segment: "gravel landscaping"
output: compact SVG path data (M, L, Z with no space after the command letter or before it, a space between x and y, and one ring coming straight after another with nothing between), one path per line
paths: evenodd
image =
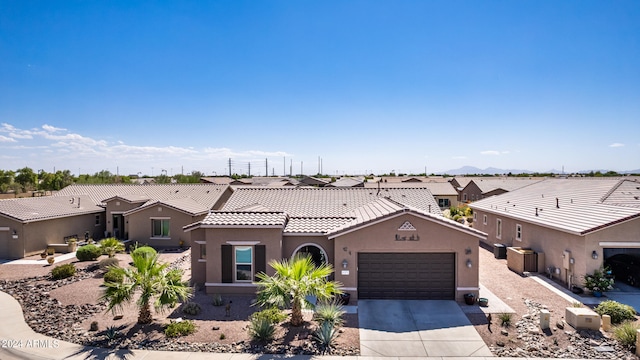
M321 353L311 338L316 325L311 320L311 313L305 313L305 324L300 327L291 327L285 322L278 327L274 341L265 344L252 342L248 335L249 315L256 311L249 296L225 296L222 301L232 304L228 317L224 306L214 306L212 296L197 290L192 300L203 308L200 314L192 316L183 313L179 306L164 314L154 314L154 322L150 325L140 325L136 323L138 313L135 305L126 306L118 316L105 311L106 306L97 300L102 293L102 272L95 266L98 262L79 262L71 259L54 264L74 263L78 270L74 277L53 281L50 276L52 265L0 265L0 290L9 293L21 303L27 323L36 331L58 339L85 345L115 348L238 353L317 354ZM509 357L533 357L623 359L638 359L631 350L623 347L608 333L597 331L576 331L564 322L565 308L573 304L528 277L523 277L509 270L505 260L494 259L492 251L480 247L480 282L514 310L509 327L500 326L499 316L494 314L490 328L485 315L469 314L470 319L485 342L496 356ZM345 315L345 324L341 329L334 355L359 355L359 336L357 314ZM193 320L198 328L195 333L184 337L169 338L164 335L163 326L178 318ZM189 252L161 254L162 261L171 262L173 267L188 269L190 263ZM551 314L551 329L542 332L538 327L540 309L548 309ZM127 264L131 258L125 254L117 254L121 264ZM98 331L90 331L92 322L97 322Z

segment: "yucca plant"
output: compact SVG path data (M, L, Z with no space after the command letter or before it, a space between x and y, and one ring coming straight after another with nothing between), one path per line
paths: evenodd
M344 321L342 317L345 313L344 307L337 301L335 300L331 302L323 302L317 305L315 309L313 318L321 325L325 323L329 323L335 327L339 327L343 325Z
M501 323L501 326L508 327L511 325L512 318L512 314L508 313L503 313L499 314L499 319Z
M332 324L328 322L323 322L318 328L315 332L313 336L314 341L316 342L323 354L330 353L336 344L337 338L339 334L336 328Z

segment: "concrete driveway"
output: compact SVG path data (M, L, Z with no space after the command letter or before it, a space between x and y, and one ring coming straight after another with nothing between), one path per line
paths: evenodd
M360 331L361 356L424 357L489 357L493 355L455 301L427 300L358 300L358 315Z

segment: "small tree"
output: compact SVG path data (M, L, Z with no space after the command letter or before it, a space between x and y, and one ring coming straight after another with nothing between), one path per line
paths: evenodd
M101 299L107 301L107 311L113 311L117 308L121 308L123 303L133 301L134 295L139 294L137 303L139 310L138 323L147 324L152 322L152 316L150 306L153 301L156 312L160 312L168 307L189 299L192 293L192 289L187 283L182 281L182 269L169 269L169 264L158 262L158 253L147 251L142 251L138 249L131 254L133 261L133 268L124 268L112 267L110 271L114 276L123 277L123 282L105 282L106 289Z
M302 308L304 303L308 303L306 297L310 295L316 296L320 300L329 300L336 294L342 293L339 289L340 283L326 279L334 271L330 264L315 266L310 256L297 255L290 261L285 259L280 261L273 260L268 264L276 271L272 277L262 273L258 274L258 291L256 303L261 306L272 307L291 307L291 325L299 326L303 323Z
M109 258L113 258L117 252L121 252L125 250L124 244L114 237L106 238L100 241L100 246L102 249L103 253L107 254Z

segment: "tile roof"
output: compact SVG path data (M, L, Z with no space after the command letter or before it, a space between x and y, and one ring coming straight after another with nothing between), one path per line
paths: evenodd
M451 183L447 182L408 182L400 184L396 182L394 183L387 183L381 182L379 185L381 189L382 188L398 187L400 186L406 188L427 188L433 195L438 196L457 196L458 193ZM378 189L378 183L372 182L365 183L365 188Z
M363 186L364 181L362 179L350 178L342 178L327 184L326 183L325 187L350 187Z
M96 205L104 205L105 200L111 199L117 196L127 199L132 199L165 200L187 198L191 198L196 202L210 208L217 202L228 187L227 185L205 184L157 184L153 185L117 184L89 185L79 185L76 184L65 187L53 196L88 195Z
M193 216L203 214L208 212L211 208L199 203L194 200L190 198L176 198L178 199L156 200L151 200L139 207L130 210L124 213L124 215L129 215L136 212L144 210L157 205L162 205L173 208L177 210L181 211Z
M284 230L285 234L301 233L306 234L326 234L332 230L355 220L355 218L349 217L291 217L288 222Z
M248 206L261 205L268 209L276 211L284 211L292 217L341 217L355 209L380 198L389 198L399 203L439 215L443 215L430 191L426 188L384 188L379 193L376 189L356 188L329 188L299 187L297 188L237 188L225 204L221 210L228 211L240 210Z
M639 183L628 180L621 180L629 183L619 183L619 180L565 179L549 179L500 195L487 198L470 204L470 208L523 220L527 222L568 232L582 235L616 223L640 216L640 206L633 206L638 189L633 190Z
M23 198L0 200L0 214L13 219L23 222L29 222L71 216L93 213L104 212L103 208L95 204L89 197L83 195L75 196L51 196L31 198Z
M283 212L247 211L234 211L230 212L226 211L213 211L206 216L206 218L199 224L205 227L228 226L279 226L284 227L287 220L287 215Z
M484 194L495 190L500 189L508 191L511 191L536 183L543 180L541 179L520 179L516 178L502 179L493 179L477 178L472 180Z

